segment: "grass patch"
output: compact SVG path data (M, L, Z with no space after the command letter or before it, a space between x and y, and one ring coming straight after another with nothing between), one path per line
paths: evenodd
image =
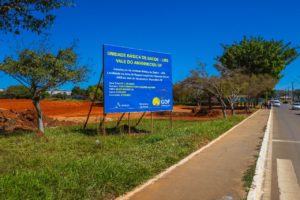
M81 131L79 127L63 127L47 129L46 135L50 141L39 140L32 134L27 134L4 137L0 137L0 199L111 199L125 193L183 158L230 128L242 120L244 116L237 116L226 119L202 122L196 121L174 121L174 130L170 131L169 120L156 120L154 134L139 134L129 135L125 134L102 136L87 134ZM144 130L150 130L150 121L146 120L137 128ZM100 145L96 145L95 140L100 140Z
M248 194L251 188L254 176L255 176L256 166L259 155L258 155L261 148L263 137L261 137L260 140L260 142L256 149L258 152L258 154L254 156L254 160L253 164L250 165L247 170L244 174L243 178L242 179L244 183L243 185L247 195L248 197ZM264 131L265 133L266 128L265 126Z
M251 165L250 165L246 172L244 174L243 180L244 184L243 185L247 194L248 194L249 191L252 185L252 182L255 175L256 166L256 162L255 162Z

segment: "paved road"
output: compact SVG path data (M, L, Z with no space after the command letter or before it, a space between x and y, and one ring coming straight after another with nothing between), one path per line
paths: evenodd
M270 146L271 150L269 156L271 162L270 169L268 173L266 178L270 180L271 184L269 184L270 189L266 188L266 194L264 199L279 200L300 200L300 189L299 185L300 181L300 111L296 111L290 110L289 105L283 105L279 108L274 108L273 115L273 129L271 137Z
M238 200L243 199L246 195L243 185L242 177L251 164L255 161L254 155L257 155L257 148L263 136L264 130L266 126L269 115L269 110L261 110L241 125L231 131L221 139L200 153L195 156L184 164L178 167L155 182L132 196L131 200L177 200L222 200L227 199Z

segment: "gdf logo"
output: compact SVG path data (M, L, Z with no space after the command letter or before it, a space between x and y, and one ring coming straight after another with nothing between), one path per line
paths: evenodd
M161 102L162 105L169 105L170 103L170 99L162 99Z
M155 106L159 106L160 104L161 103L159 98L158 97L154 97L152 100L152 105Z

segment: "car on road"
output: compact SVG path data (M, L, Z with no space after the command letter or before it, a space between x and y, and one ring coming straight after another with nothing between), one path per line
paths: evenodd
M276 107L280 107L281 105L280 101L278 100L272 100L272 106Z
M292 110L300 110L300 102L293 102L292 106Z

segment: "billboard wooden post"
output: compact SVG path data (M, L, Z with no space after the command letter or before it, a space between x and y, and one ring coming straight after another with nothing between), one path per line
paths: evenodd
M172 111L170 111L170 120L171 130L173 130L173 118Z
M153 132L153 125L154 127L153 118L153 112L151 112L151 135Z
M126 113L122 113L121 117L119 118L115 127L116 128L118 128L125 114Z
M147 112L143 112L142 116L141 116L135 126L136 127L139 125L146 113Z
M128 134L131 134L130 121L130 111L128 114Z
M90 115L95 101L96 101L96 96L98 95L96 95L98 90L100 89L100 85L103 78L104 72L104 68L103 68L99 79L95 93L93 99L91 103L87 117L87 118L84 124L83 129L85 129L89 120ZM102 91L103 93L103 88Z
M103 122L103 128L102 126L103 130L103 135L106 135L106 113L104 113Z
M106 126L105 128L106 115L108 114L104 113L103 114L103 118L99 125L100 129L101 131L102 129L102 134L105 135L106 135Z

